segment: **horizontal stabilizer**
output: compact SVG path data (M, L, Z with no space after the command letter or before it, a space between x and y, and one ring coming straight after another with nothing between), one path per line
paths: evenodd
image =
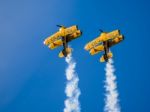
M113 57L113 56L112 52L108 52L110 53L107 53L107 57L106 58L108 59L105 59L105 55L104 55L100 58L100 62L104 62Z
M66 56L64 54L65 51L61 51L58 56L61 58ZM66 48L66 50L67 55L71 53L72 51L72 49L70 48Z
M61 58L65 56L64 55L62 51L59 53L59 57Z

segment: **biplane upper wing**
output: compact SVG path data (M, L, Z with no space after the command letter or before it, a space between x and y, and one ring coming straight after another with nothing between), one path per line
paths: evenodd
M107 40L112 39L120 35L120 31L119 30L115 30L109 33L107 33Z
M78 29L77 25L73 25L73 26L66 28L65 29L65 35L68 35L73 33L77 31Z
M56 33L50 36L44 40L44 44L47 45L51 44L52 43L58 39L59 39L61 35L60 32L56 32Z

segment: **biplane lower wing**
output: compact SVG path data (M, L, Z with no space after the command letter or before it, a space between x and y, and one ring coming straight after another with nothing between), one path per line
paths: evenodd
M49 45L49 48L53 50L54 49L58 47L63 45L63 43L62 39L60 39L55 41Z
M95 47L90 50L90 54L93 55L94 55L104 50L104 46L103 45L99 45Z

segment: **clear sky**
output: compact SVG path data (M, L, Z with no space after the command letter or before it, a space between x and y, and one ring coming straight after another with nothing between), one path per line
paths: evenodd
M111 31L115 29L120 29L122 34L126 37L124 41L111 49L114 54L114 59L116 71L118 88L121 108L122 112L149 112L150 90L150 73L149 69L150 55L149 51L150 31L150 1L146 0L93 0L14 0L1 0L0 3L0 112L62 112L64 107L64 101L66 97L64 91L66 83L65 74L66 62L62 59L58 58L58 53L60 52L61 48L52 51L43 45L43 40L57 30L56 24L61 24L67 26L77 24L83 32L83 36L71 42L70 45L74 48L73 56L77 63L77 67L76 69L80 79L79 83L79 87L81 91L80 101L81 105L81 112L103 112L104 104L104 94L105 90L104 87L105 74L104 70L105 64L99 63L100 54L91 57L83 48L85 44L99 35L98 29L102 29L105 31Z

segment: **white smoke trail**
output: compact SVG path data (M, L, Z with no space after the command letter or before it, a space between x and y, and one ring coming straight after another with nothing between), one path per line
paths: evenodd
M66 62L68 63L68 67L66 69L66 75L67 83L65 91L67 98L64 103L65 103L65 107L64 112L80 112L80 105L79 100L78 100L80 95L80 91L78 87L78 83L79 79L76 73L75 72L76 63L74 62L71 55L69 55L68 57L67 55Z
M105 106L104 111L107 112L120 112L120 107L118 97L117 85L116 81L116 77L114 73L115 70L113 64L113 60L111 59L110 58L106 65L105 72L106 70L106 78L105 85L106 93Z

